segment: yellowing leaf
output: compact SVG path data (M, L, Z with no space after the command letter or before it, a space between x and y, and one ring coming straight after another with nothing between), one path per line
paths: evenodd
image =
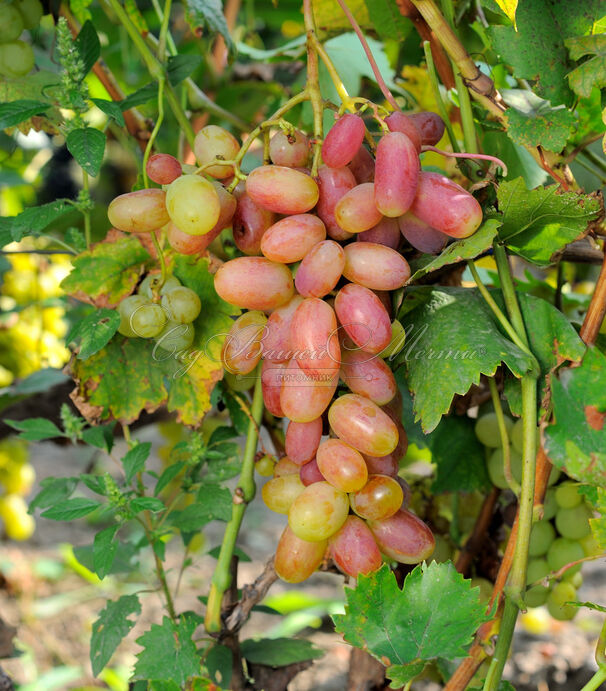
M515 16L518 3L518 0L495 0L500 8L515 25Z

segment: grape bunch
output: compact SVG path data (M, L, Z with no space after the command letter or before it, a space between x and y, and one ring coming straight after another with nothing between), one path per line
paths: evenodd
M402 340L402 326L391 318L390 291L401 289L411 276L410 267L399 250L405 241L420 251L438 253L450 238L465 238L477 230L483 216L476 198L443 176L421 170L419 155L424 144L436 144L445 129L440 117L429 112L410 116L396 111L386 118L374 157L363 141L370 137L360 114L343 114L325 137L321 151L323 163L314 179L309 172L310 142L304 133L279 131L269 140L269 162L254 169L236 189L237 204L233 224L234 243L243 254L223 264L215 275L215 291L227 302L247 311L234 321L221 353L226 373L243 377L253 372L261 360L261 383L265 406L274 416L287 419L285 457L279 460L262 492L267 507L289 518L276 550L275 567L279 577L290 582L302 582L329 556L343 572L353 577L378 569L383 558L415 564L431 556L435 543L431 531L408 507L409 487L398 478L399 463L408 445L401 419L401 401L392 371L384 360ZM199 161L212 162L224 138L209 137L196 153ZM272 472L272 462L265 457L259 468L265 475ZM232 154L220 151L226 161Z
M33 517L29 514L25 497L29 494L35 479L35 472L32 466L28 461L28 452L26 443L17 439L7 439L0 442L0 488L2 492L0 496L0 517L4 525L4 533L11 539L21 541L27 540L33 534L35 526Z
M12 0L12 2L6 2L0 5L0 74L9 78L17 78L28 74L34 66L34 55L31 46L20 38L24 30L31 30L37 26L44 12L40 0Z

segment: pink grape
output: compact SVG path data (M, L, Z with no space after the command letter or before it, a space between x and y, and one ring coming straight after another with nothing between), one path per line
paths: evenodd
M355 513L365 519L372 520L383 520L393 515L401 508L404 497L402 488L395 478L384 475L371 475L364 487L350 496L351 506Z
M403 495L403 499L401 508L405 508L409 505L412 498L412 491L408 483L401 476L394 477L402 489Z
M282 214L298 214L307 212L315 206L318 200L319 193L318 186L312 178L304 173L284 166L266 165L254 169L248 176L246 183L246 192L257 204L266 209Z
M399 469L399 461L396 455L397 448L396 451L381 457L375 457L363 454L369 474L387 475L394 478L397 476Z
M341 353L341 377L350 390L354 393L364 396L379 405L384 405L394 398L397 389L397 385L393 373L384 361L378 356L359 350L349 350L344 348Z
M324 477L320 471L316 460L315 458L301 466L300 471L300 479L305 486L318 482L326 481Z
M321 440L323 428L322 419L319 417L309 422L303 423L291 421L288 426L285 438L285 450L290 459L299 466L309 462L315 455Z
M263 357L276 361L283 362L287 362L292 356L292 348L290 340L290 325L294 314L296 310L303 301L303 298L299 295L295 295L291 300L273 311L268 320L262 343L263 353Z
M328 483L344 492L356 492L366 485L368 474L367 468L363 457L357 450L338 439L330 439L319 444L316 456L317 466Z
M198 175L183 175L169 185L166 194L166 207L171 219L179 229L193 235L204 235L213 230L219 219L221 210L221 205L217 189L213 183Z
M309 156L310 145L309 140L306 135L296 129L293 135L287 135L284 131L279 131L270 138L269 150L271 161L276 165L294 168L304 167L307 163Z
M333 402L328 413L329 422L332 429L338 437L362 453L374 456L383 456L390 453L396 448L398 441L398 431L396 425L388 415L370 400L356 394L346 394Z
M194 143L194 152L199 165L205 166L216 159L233 160L240 148L239 143L233 135L223 128L215 125L208 125L200 130L196 135ZM223 179L233 175L233 167L228 165L217 164L205 167L203 172L215 178Z
M350 238L351 234L344 231L338 224L335 217L335 208L342 197L356 186L356 180L353 174L347 167L333 168L323 166L319 168L317 181L319 189L319 197L316 212L325 224L329 237L341 241Z
M272 262L264 257L238 257L223 264L216 273L214 280L215 289L219 296L227 302L244 309L265 311L274 309L282 305L291 299L294 293L294 287L291 273L287 267L282 264Z
M398 219L398 223L401 233L414 248L422 252L433 254L438 254L448 243L449 237L443 233L433 228L409 211Z
M439 142L443 135L445 130L445 125L443 120L438 114L431 112L421 112L417 113L407 113L408 117L421 133L422 140L422 144L434 146Z
M395 111L385 118L385 122L391 132L400 132L407 136L411 141L416 149L417 153L421 153L422 137L421 132L413 121L409 116L399 111Z
M256 203L245 193L238 199L232 225L234 242L241 251L248 255L260 255L262 238L275 221L275 214Z
M305 297L311 297L322 298L333 290L341 277L345 262L345 254L343 248L332 240L325 240L315 245L303 259L298 268L295 278L295 285L298 292Z
M375 169L375 161L371 153L363 146L361 146L352 160L349 164L348 167L354 175L355 179L358 184L372 182L374 181Z
M429 558L435 549L435 540L431 531L425 523L415 515L406 509L401 509L389 518L379 521L369 521L368 525L373 534L381 552L388 557L401 563L410 564L418 563Z
M357 241L374 243L383 245L397 251L401 239L400 230L397 219L384 217L377 225L370 229L359 233L356 237Z
M166 227L166 237L168 242L172 249L181 254L186 255L192 255L202 252L208 245L208 238L211 233L205 235L197 236L182 232L171 220Z
M275 223L267 229L261 240L260 249L264 256L271 260L288 264L302 260L314 246L326 238L326 229L321 219L311 214L299 214L289 216Z
M478 202L471 194L455 183L440 174L421 171L416 197L410 209L414 215L437 230L455 238L464 238L473 234L482 223L482 210Z
M297 537L287 525L281 536L277 546L274 563L274 567L281 580L290 583L299 583L309 578L322 562L327 548L327 541L310 542Z
M397 251L380 244L369 242L358 242L349 244L345 248L345 266L342 274L349 280L372 290L388 291L395 290L405 285L411 274L408 262Z
M300 493L292 503L288 512L288 522L293 533L302 539L314 542L325 540L338 531L345 521L349 510L349 502L346 494L326 482L319 482L308 486Z
M293 359L282 374L284 379L280 395L280 405L286 417L297 422L309 422L321 416L330 403L338 384L338 374L331 375L323 374L319 377L310 375L299 367L297 360Z
M374 192L375 185L372 183L362 183L353 188L340 199L335 208L335 219L340 228L349 233L356 233L368 230L377 225L382 218L382 214L375 205Z
M291 506L298 496L303 492L305 488L300 479L298 474L290 474L270 479L262 488L262 498L267 507L276 513L287 514Z
M173 155L162 153L152 155L148 160L146 167L146 172L149 178L154 182L162 185L169 184L182 175L182 168L180 163Z
M126 232L133 232L137 233L150 232L162 227L168 223L170 219L166 206L166 192L160 189L143 189L123 194L113 199L108 208L108 218L113 227Z
M283 417L284 413L281 407L280 402L282 386L282 375L287 367L287 363L280 363L267 360L263 360L261 371L261 382L264 404L267 410L273 415L277 417Z
M292 475L294 474L299 475L299 466L292 461L288 456L284 456L278 460L274 467L273 473L273 477L281 477L287 475Z
M420 168L419 156L413 142L404 134L400 132L390 132L382 137L377 145L374 190L374 197L377 210L387 217L397 217L408 211L413 202L417 190Z
M339 321L347 334L360 349L373 354L379 354L391 341L391 322L387 311L377 296L369 289L353 283L344 286L337 294L335 301L335 310Z
M262 339L268 318L261 311L249 311L239 317L234 323L225 339L221 354L221 358L226 370L233 374L248 374L254 370L261 358L262 352Z
M326 136L322 146L322 157L326 165L334 168L338 168L346 165L351 162L363 142L366 130L364 122L360 116L348 113L341 116L332 127Z
M378 569L382 563L382 558L378 547L372 533L364 521L356 516L350 515L337 533L331 537L329 542L331 555L339 570L356 579L360 574L368 574Z
M293 316L290 327L290 342L294 351L298 353L297 360L300 368L312 375L335 374L340 368L340 348L338 338L336 316L331 306L323 300L316 298L306 298L299 306Z

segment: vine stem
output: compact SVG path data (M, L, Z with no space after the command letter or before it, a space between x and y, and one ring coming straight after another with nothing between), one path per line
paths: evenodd
M600 667L596 672L590 680L582 687L581 691L594 691L598 689L606 680L606 667Z
M311 0L304 0L303 8L305 27L307 35L307 77L306 92L308 93L313 114L314 140L311 174L312 178L317 176L321 153L321 145L323 137L323 101L319 83L319 73L318 56L320 49L324 51L326 68L330 71L329 64L336 73L330 59L317 39ZM345 93L346 98L350 99L337 73L337 80L341 85ZM325 58L329 59L327 64Z
M580 331L580 336L587 345L593 345L597 338L602 323L606 315L606 250L605 250L601 269L598 280Z
M222 626L221 617L221 608L224 595L231 585L231 578L230 567L238 534L247 505L251 502L254 497L256 488L254 478L254 459L257 446L259 424L261 420L263 411L263 402L261 380L259 375L255 384L251 409L252 419L249 424L239 483L234 493L231 519L227 525L213 576L208 598L205 619L206 630L210 633L220 632Z
M142 168L144 187L149 187L149 181L147 171L147 165L154 143L163 121L164 117L164 94L165 78L161 77L158 81L158 96L157 100L158 104L158 117L147 144L144 154Z
M430 82L440 115L445 125L449 138L453 152L459 153L460 149L444 102L441 96L438 78L432 52L430 41L424 41L423 47L427 65L427 69Z
M503 175L506 176L508 171L506 164L499 158L486 154L475 153L467 151L468 152L450 152L442 150L430 145L424 145L422 148L422 152L431 151L447 157L483 160L491 161L503 169Z
M330 57L323 46L317 38L314 31L311 35L311 41L313 45L312 52L317 54L322 60L341 100L344 107L352 112L355 112L355 100L350 96L339 75ZM309 74L309 54L308 56L308 76ZM310 35L308 32L308 39Z
M511 452L508 434L499 394L496 383L492 376L488 380L490 391L499 429L503 458L503 464L504 474L508 484L518 497L520 493L520 485L513 476L511 468Z

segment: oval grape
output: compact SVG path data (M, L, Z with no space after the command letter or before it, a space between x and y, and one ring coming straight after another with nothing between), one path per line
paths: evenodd
M370 475L365 486L350 496L350 501L353 511L364 519L373 520L383 520L393 515L402 507L404 496L402 488L395 478L385 475Z
M356 186L344 194L335 206L335 219L339 227L349 233L358 233L369 229L377 225L382 218L382 214L375 205L374 196L374 183L363 183Z
M387 311L377 296L369 289L351 282L343 287L337 294L335 301L335 311L340 323L347 334L358 347L367 352L374 354L380 353L391 341L391 322Z
M234 374L247 374L253 371L262 357L262 340L267 321L267 318L263 312L253 310L242 315L235 321L225 339L222 349L221 358L226 370Z
M315 245L303 259L298 268L295 278L295 285L297 290L302 296L320 298L324 297L334 289L342 275L345 264L345 254L343 248L332 240L325 240Z
M269 144L269 152L271 161L276 165L294 168L302 167L306 166L309 156L310 145L308 137L297 129L293 134L286 134L286 132L280 131L273 135Z
M448 244L449 237L416 217L409 211L398 219L399 228L402 234L411 245L416 249L424 253L437 254Z
M323 428L322 419L319 417L309 422L303 423L291 421L288 426L285 437L285 449L287 454L293 462L301 466L311 460L315 455L321 440Z
M366 129L363 119L356 114L346 113L340 117L328 132L322 145L322 157L326 165L333 168L337 168L345 166L350 163L358 151L364 139Z
M234 241L239 250L248 255L257 255L261 253L261 247L263 236L275 221L275 214L254 202L247 193L245 193L239 197L233 219L232 228Z
M260 249L264 256L273 261L285 263L292 263L302 260L314 246L326 238L326 228L320 218L311 214L297 214L280 220L267 229L261 240Z
M277 546L274 562L274 567L278 576L284 581L290 583L299 583L309 578L322 562L327 548L327 541L321 541L311 542L297 537L288 525L281 536Z
M413 142L404 134L400 132L391 132L382 137L377 147L374 188L374 195L376 207L383 215L394 218L402 215L411 207L417 190L420 168L419 156Z
M288 522L293 533L302 539L314 542L325 540L338 531L345 521L349 510L349 502L346 494L326 482L319 482L307 486L296 498L292 503L288 512Z
M365 486L368 476L368 471L363 457L357 450L338 439L330 439L321 443L317 449L316 458L319 470L324 477L331 485L344 492L356 492Z
M372 290L387 291L395 290L405 285L411 274L408 262L397 251L380 244L369 242L355 242L348 245L344 248L345 258L345 265L342 274L349 280Z
M341 378L352 392L368 398L378 405L384 405L393 399L398 388L392 371L380 357L360 350L351 350L343 348L341 352Z
M405 509L401 509L389 518L379 521L369 521L369 526L382 553L398 562L408 564L415 564L427 559L431 556L435 547L435 540L431 531L425 523L414 514Z
M334 375L340 368L340 348L338 338L336 314L329 304L318 298L306 298L299 306L293 315L290 326L290 343L296 354L298 366L311 375Z
M244 309L265 311L274 309L289 301L295 292L291 273L287 267L282 264L273 262L263 257L238 257L227 262L221 266L215 275L214 282L216 292L225 301Z
M347 167L337 168L331 168L327 166L321 166L318 172L317 182L319 190L319 197L316 210L317 214L325 224L328 235L335 240L341 241L350 238L351 234L343 230L336 221L335 214L335 208L342 197L356 186L356 180L353 174Z
M166 205L166 193L159 189L143 189L123 194L113 199L108 208L108 219L115 228L127 232L150 232L160 228L167 224L170 220Z
M208 125L200 130L196 135L194 142L194 153L199 166L205 166L203 172L215 178L223 179L233 175L233 166L219 164L207 165L216 159L233 160L239 151L240 145L234 136L224 128L214 125Z
M182 175L182 168L180 163L173 155L162 153L152 155L148 160L146 167L146 172L149 178L154 182L158 184L165 185L169 184Z
M208 180L197 175L183 175L169 185L166 195L166 206L170 218L181 231L194 235L203 235L211 231L219 220L221 209L219 197L215 186Z
M248 176L246 182L246 192L255 202L264 208L277 213L290 215L304 213L313 208L317 203L319 194L318 185L310 176L302 172L284 166L266 165L254 169Z
M378 547L372 533L364 521L355 516L349 516L338 532L330 540L330 553L338 568L351 577L356 578L361 574L368 574L378 569L382 563L382 558Z

